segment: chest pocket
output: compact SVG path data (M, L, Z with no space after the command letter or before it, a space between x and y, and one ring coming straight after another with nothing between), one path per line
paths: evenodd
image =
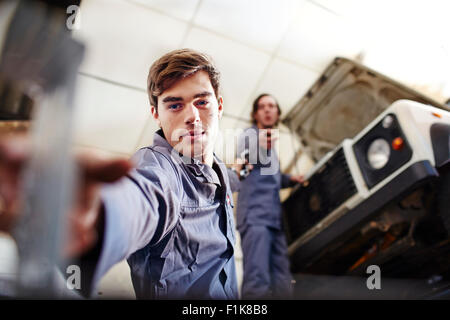
M162 276L175 272L186 270L183 272L194 271L199 252L199 242L192 238L188 232L189 228L184 220L180 218L171 235L169 240L161 255L166 261L165 269Z

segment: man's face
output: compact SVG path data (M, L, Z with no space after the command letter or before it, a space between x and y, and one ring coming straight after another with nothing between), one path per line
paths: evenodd
M152 113L159 126L161 127L168 142L173 148L187 157L196 158L203 162L208 158L212 159L212 155L219 128L218 122L222 115L223 108L222 103L222 98L217 99L209 77L208 73L204 71L199 71L192 75L178 81L158 97L158 112L152 105Z
M258 107L254 116L255 119L259 128L271 128L275 125L278 120L279 116L278 111L277 104L274 98L270 96L265 96L260 98L258 102Z

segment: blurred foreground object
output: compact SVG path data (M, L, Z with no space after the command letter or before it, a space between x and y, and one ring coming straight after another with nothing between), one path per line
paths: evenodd
M65 26L66 12L38 1L0 1L0 12L10 12L9 16L1 16L1 26L8 28L1 31L3 42L0 60L0 119L13 120L23 120L32 119L30 130L32 143L31 158L24 173L22 181L23 187L21 212L20 219L13 232L19 251L19 276L16 296L31 298L57 297L55 283L55 266L62 262L60 257L62 236L65 232L65 214L72 201L72 190L75 183L75 165L70 153L72 138L72 130L71 121L73 108L72 104L77 70L84 54L84 46L72 39Z

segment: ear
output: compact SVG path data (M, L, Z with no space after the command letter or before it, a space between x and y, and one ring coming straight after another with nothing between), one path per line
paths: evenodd
M218 114L220 120L223 114L223 97L221 96L219 96L218 101Z
M159 119L159 115L155 106L152 105L151 107L151 111L152 115L158 126L159 127L161 128L161 123Z

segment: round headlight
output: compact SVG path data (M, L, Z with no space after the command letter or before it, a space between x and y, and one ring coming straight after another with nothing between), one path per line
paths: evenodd
M379 138L374 140L370 145L367 152L367 158L370 165L373 169L380 169L385 166L389 159L390 153L390 146L388 142L384 139Z

